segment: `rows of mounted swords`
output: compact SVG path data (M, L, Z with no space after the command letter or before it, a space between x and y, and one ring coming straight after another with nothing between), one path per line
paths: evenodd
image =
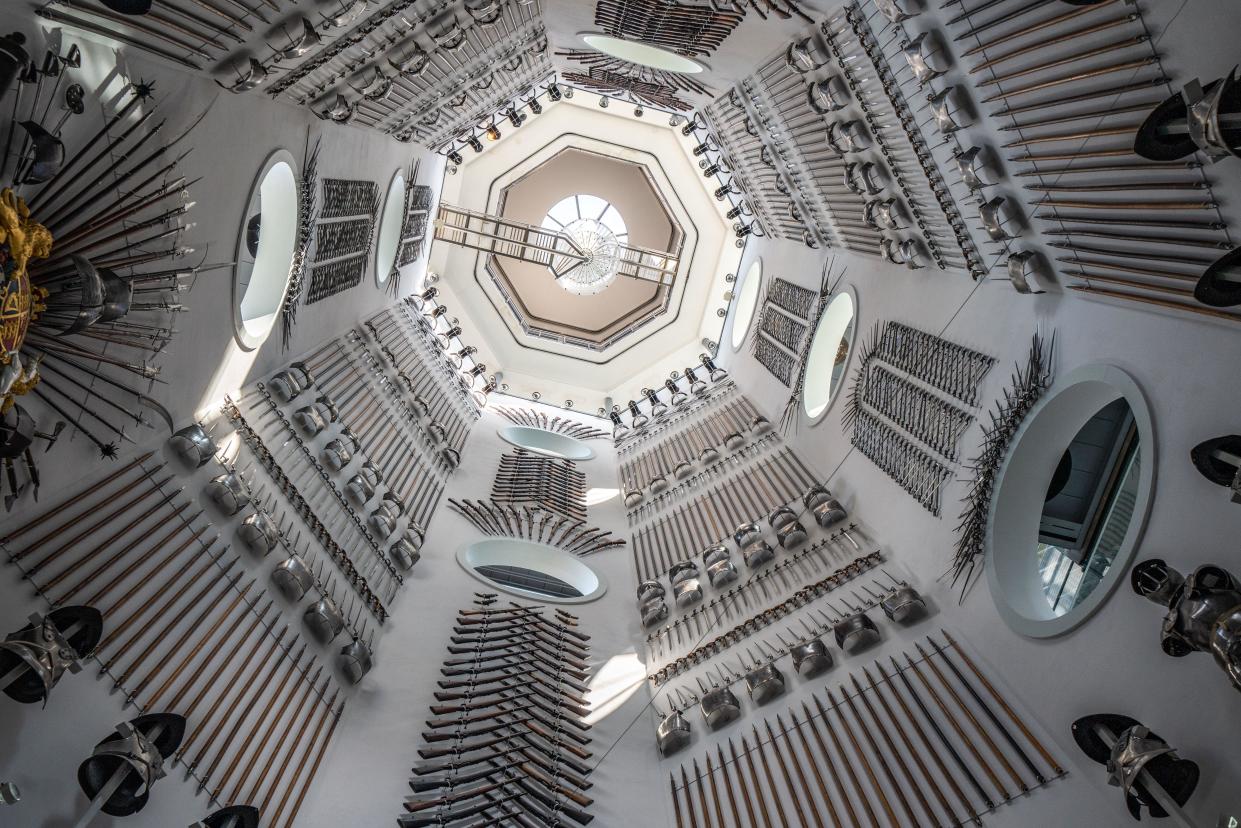
M548 417L545 413L531 409L513 409L503 406L498 406L494 410L506 419L519 426L539 429L581 440L596 439L605 439L609 437L608 433L596 428L558 416Z
M397 823L408 828L416 826L501 823L559 825L568 820L583 826L594 818L586 810L594 801L585 793L591 786L589 710L586 681L589 677L589 636L578 629L577 617L561 610L549 614L540 607L496 607L494 594L479 595L474 608L459 610L435 695L437 702L429 708L434 718L427 719L410 784L413 794L407 798Z
M531 506L562 516L584 522L587 516L586 497L586 478L573 461L534 454L519 448L501 455L499 467L493 481L491 499L495 503L518 507Z
M1033 278L1048 264L1074 280L1074 290L1238 321L1241 315L1210 309L1221 305L1195 284L1220 256L1235 247L1201 159L1225 158L1232 150L1214 156L1194 139L1184 99L1196 94L1202 123L1219 123L1219 100L1227 81L1215 81L1214 117L1205 115L1213 103L1193 84L1174 89L1138 5L1101 0L1050 15L1030 3L987 2L963 8L947 25L962 58L982 58L967 70L1008 140L998 150L1021 168L1013 175L1022 185L1022 201L1033 211L1055 264L1038 261L1009 265L1015 284L1021 267Z
M415 166L407 183L404 213L400 234L400 239L396 261L396 267L403 267L413 263L421 256L427 237L427 232L431 222L430 215L435 193L430 185L416 184L417 166Z
M312 304L359 285L370 261L370 253L380 206L378 187L375 182L324 178L322 182L323 196L315 231L314 260L310 267L310 279L305 296L305 304Z
M693 479L701 473L712 468L721 460L743 450L770 441L757 439L772 433L770 423L744 394L723 402L720 407L689 423L686 428L664 434L661 439L643 448L635 444L627 444L617 453L622 459L619 470L624 505L630 510L630 520L652 513L694 484Z
M191 182L178 169L191 150L183 145L197 122L174 129L160 113L153 83L127 85L98 125L86 123L98 107L77 77L82 57L76 44L60 43L37 58L21 34L0 38L0 130L5 138L0 177L5 189L3 209L16 233L0 244L8 275L23 244L31 246L27 289L15 278L5 285L6 328L0 391L8 400L0 426L0 456L4 461L5 504L9 510L27 492L37 495L39 480L33 442L41 438L49 449L66 424L96 447L102 457L115 458L123 442L137 442L143 430L160 423L172 430L172 417L150 394L152 383L162 383L157 359L176 334L175 318L187 308L180 302L200 273L227 265L184 264L194 250L186 244Z
M878 324L870 340L862 346L842 423L853 445L933 515L940 515L942 487L958 457L958 443L973 421L979 386L995 362L993 357L900 323L887 321Z
M784 279L774 278L768 282L760 314L760 323L751 337L751 351L757 361L786 386L792 386L798 368L812 316L818 304L816 292L793 284Z
M669 774L677 826L717 828L784 825L825 826L900 824L947 826L980 823L983 816L1066 773L1019 713L956 640L945 632L943 645L933 637L885 665L880 659L828 690L786 711L751 727L750 735L717 743L714 751Z
M300 624L290 623L280 601L247 575L248 564L208 530L232 516L197 510L182 489L173 488L174 468L147 453L9 532L2 540L7 556L50 607L6 645L0 685L13 700L28 703L45 700L68 671L78 672L86 658L98 663L100 673L141 715L120 727L83 762L77 778L90 802L84 825L91 813L128 814L145 807L147 797L135 793L164 775L146 776L152 761L167 767L179 762L213 806L230 806L270 825L291 825L315 776L343 706L341 687L326 658L309 646L323 641L309 609ZM335 662L347 679L355 665L344 651ZM272 577L278 596L288 598L278 578Z
M716 554L720 545L729 552L728 539L735 541L747 568L756 569L771 560L775 553L760 522L765 520L782 548L791 549L805 541L807 536L796 511L786 506L805 495L805 507L813 510L829 499L839 511L832 522L844 518L844 510L830 497L794 452L782 449L726 479L724 474L714 475L711 490L682 504L634 533L634 565L640 581L677 570L698 574L696 558L709 552Z
M513 538L556 547L573 555L584 556L626 545L625 539L613 537L611 531L589 526L584 519L559 514L541 505L523 505L519 507L507 502L448 498L448 503L451 509L471 523L476 530L486 535Z
M693 415L705 407L716 403L736 388L726 371L716 366L712 357L705 353L700 355L701 368L687 367L683 373L675 372L658 387L642 389L643 401L649 404L647 410L643 411L639 400L629 400L623 410L620 406L614 406L608 416L613 424L613 437L618 450L656 437L672 425ZM666 390L668 394L666 401L659 393ZM629 416L628 423L622 418L626 412Z

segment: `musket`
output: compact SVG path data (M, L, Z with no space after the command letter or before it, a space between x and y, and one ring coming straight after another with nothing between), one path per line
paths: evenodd
M932 790L944 811L952 822L959 825L970 819L980 823L974 809L945 764L942 758L935 749L921 725L883 669L880 662L876 660L875 665L883 681L888 687L889 691L896 699L906 720L913 728L927 754L931 756L942 777L946 780L963 807L966 815L965 820L958 818L940 788L924 766L923 771ZM867 668L863 668L864 675L876 690L876 695L889 721L896 722L897 718L878 685L871 677Z
M934 825L939 828L940 824L937 816L932 809L921 788L904 759L869 699L865 694L861 684L854 673L849 676L869 716L879 732L888 751L894 757L903 776L913 790L916 797L923 810ZM884 762L884 768L891 778L897 790L906 813L911 814L908 802L899 785ZM868 742L875 748L874 742L853 705L849 703L864 733L868 735ZM876 754L882 759L883 754L876 750ZM848 698L846 690L841 692Z
M745 776L740 764L736 749L730 736L728 740L732 764L736 769L738 784L742 793L742 797L749 820L749 825L758 825L749 788L745 780ZM721 745L716 745L720 750L721 767L727 767L723 757ZM727 782L727 773L724 774Z
M986 776L999 792L1005 802L1010 799L1010 795L998 777L976 747L974 741L964 731L960 724L922 672L919 665L906 652L905 656L909 665L932 700L956 733L959 740L965 745L977 764L981 766Z
M91 571L83 575L79 582L68 589L63 595L51 600L54 605L64 605L88 585L93 584L114 564L120 561L135 548L150 539L149 533L142 533L130 543L110 556ZM154 542L148 550L140 555L125 568L113 581L113 585L134 571L165 545L202 515L202 509L187 519L182 516L182 512L190 505L187 503L178 508L172 515L172 526L168 533ZM101 590L95 594L98 599L108 590ZM44 591L48 592L48 587L44 586ZM199 533L207 530L205 526Z
M453 824L470 817L488 810L498 805L520 798L522 794L507 794L497 799L485 797L483 802L460 808L454 811L438 812L433 815L421 816L417 814L405 814L398 817L398 824L404 828L417 828L421 826Z
M461 801L475 798L504 786L504 783L491 782L475 788L450 792L431 799L409 798L402 804L406 811L413 813L432 808L439 808ZM491 777L484 778L493 778L499 771L492 770Z
M814 774L819 791L827 807L834 828L843 828L832 798L829 792L818 763L815 759L813 751L800 721L796 716L795 712L791 708L789 713L794 729L797 733L805 755ZM794 762L795 766L799 767L798 763ZM815 813L819 814L816 806ZM780 723L777 716L778 725Z
M149 471L144 469L142 476L109 494L109 502L114 501L127 493L143 482L151 483L150 488L101 519L96 521L87 529L78 533L67 543L58 548L45 562L54 558L119 516L153 493L158 491L158 487L169 481L171 476L157 483L152 480L152 475L162 469L165 464L161 463ZM12 561L20 561L71 527L75 528L80 525L75 521L70 521L47 533L12 555ZM52 510L49 514L56 513L75 501L79 502L103 486L113 481L115 477L111 476L80 495ZM5 539L6 542L32 528L37 524L29 524ZM147 454L132 463L119 474L129 470L151 456Z
M325 739L320 745L309 772L293 804L289 815L283 824L281 828L291 828L299 811L305 796L315 777L342 714L345 703L342 699L340 706L332 716L332 723L329 727ZM285 791L277 808L273 813L277 816L283 813L287 801L292 791L292 781ZM307 746L307 752L317 739L324 720L322 718ZM274 785L264 803L261 812L266 813L266 804L275 789ZM307 753L298 765L303 766ZM330 711L330 707L325 708Z
M539 655L539 651L533 648L529 648L498 656L481 659L474 662L476 666L468 669L464 668L459 669L447 667L441 668L441 674L448 677L453 677L473 674L477 671L486 672L494 667L478 667L477 665L499 661L502 664L513 666L522 664L525 656ZM557 664L552 672L581 680L589 678L589 673L583 671L568 669Z
M451 770L446 775L435 777L426 776L410 779L408 784L413 791L417 793L436 790L447 787L451 788L494 777L498 769L492 766L484 769L466 773L457 773ZM495 754L495 758L506 756L515 752L515 747ZM515 767L519 765L520 761L510 761L500 767Z
M168 649L160 660L150 669L142 680L131 690L127 691L130 698L135 699L166 666L175 654L183 649L192 635L200 629L215 608L214 603L208 603L200 614L187 627L180 636ZM180 623L192 608L202 602L202 599L191 601L154 639L117 680L117 685L122 685L138 668L152 651L162 644L165 636ZM254 585L257 579L253 579L243 589L235 589L244 574L244 570L240 570L232 580L225 583L224 593L233 588L236 593L232 601L221 616L221 620L230 613ZM204 598L209 593L206 589L202 592Z
M588 715L588 705L585 699L574 695L544 679L530 676L519 670L514 670L497 678L470 685L463 685L471 688L467 692L461 693L438 691L433 694L438 701L451 701L469 698L476 695L486 695L516 689L528 683L532 683L546 689L539 692L551 700L555 699L558 703L571 702L584 712L578 715ZM499 684L499 689L476 694L473 688ZM509 680L515 680L520 683L515 687ZM565 709L572 709L567 704Z
M155 692L142 709L153 709L166 692L175 684L184 670L192 663L208 640L215 636L221 629L225 630L203 659L187 678L185 683L169 703L169 709L177 709L180 702L229 640L234 625L224 626L231 613L231 609L224 613L209 632ZM269 600L266 606L259 612L248 604L242 609L241 614L243 618L247 611L253 611L254 618L239 642L245 642L265 619L275 601Z
M970 656L966 653L947 631L941 630L949 646L954 649L974 675L1029 742L1036 750L1056 775L1063 775L1064 771L1060 765L1046 750L1040 741L1035 737L998 692L987 678L977 667Z
M548 641L541 637L537 631L531 631L502 638L485 639L474 647L454 647L449 649L454 654L473 654L475 658L453 660L457 663L472 663L491 653L505 653L514 649L530 647L547 654L551 658L559 660L570 657L583 668L587 666L584 660L589 655L575 650L566 642L559 644L553 641ZM494 642L484 646L483 642Z
M425 726L434 730L445 728L460 728L480 722L494 720L515 711L510 708L498 706L513 700L501 700L488 704L480 705L476 708L469 706L462 706L462 712L477 709L489 711L441 719L431 719L423 721ZM423 735L429 741L439 741L458 738L460 733ZM517 711L529 710L533 705L529 704L518 706ZM470 728L471 734L484 732L481 728ZM521 698L531 694L523 693L513 698Z

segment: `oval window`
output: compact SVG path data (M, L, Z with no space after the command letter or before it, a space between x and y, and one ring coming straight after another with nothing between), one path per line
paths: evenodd
M234 326L238 341L247 351L256 348L269 336L282 306L289 283L299 224L299 182L292 155L284 150L278 150L267 159L251 190L240 229L234 273Z
M567 460L589 460L595 455L593 449L585 443L575 438L543 429L523 426L505 426L498 431L500 437L506 441L521 448L543 455Z
M821 419L843 384L845 370L852 347L855 328L856 307L851 291L840 292L829 302L814 332L807 359L802 397L803 411L813 422Z
M569 553L548 545L509 538L493 538L472 543L459 551L457 557L459 564L474 577L495 588L521 597L556 603L581 603L595 600L605 592L606 584L591 568Z
M743 345L751 324L758 304L762 273L762 259L756 259L748 269L739 289L731 337L732 345L734 350L739 350Z
M406 184L402 172L398 170L392 178L382 210L376 245L375 274L377 284L381 287L387 283L394 269L400 246L405 213Z
M1009 626L1025 636L1047 637L1067 632L1094 613L1120 581L1136 551L1151 499L1154 461L1151 419L1144 399L1132 378L1115 367L1094 365L1076 369L1055 385L1027 416L998 475L989 530L988 577L993 599Z

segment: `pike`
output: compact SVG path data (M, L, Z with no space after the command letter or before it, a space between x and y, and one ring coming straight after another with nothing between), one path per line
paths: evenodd
M1121 126L1079 131L1074 133L1065 133L1027 138L1006 143L1001 145L1001 149L1008 149L1031 146L1044 143L1056 143L1066 141L1086 140L1101 137L1124 136L1136 134L1136 126ZM1135 189L1144 189L1139 185L1129 185Z
M339 708L332 714L330 706L325 708L327 714L332 716L332 722L324 740L320 745L305 781L300 790L287 819L283 824L281 828L291 828L308 790L316 775L328 745L329 745L344 708L345 701L342 700ZM291 782L274 813L278 815L283 813L286 803L292 791ZM307 747L307 752L317 739L323 724L327 717L321 719ZM273 786L260 811L266 814L266 803L275 790ZM308 756L308 752L303 757L303 761Z
M830 737L836 753L840 756L855 793L861 802L870 825L879 825L878 820L858 777L843 747L835 730L828 721L827 712L816 694L811 693L811 697L815 704L824 727ZM813 718L804 701L803 708L808 719L812 724L812 732L816 735L820 748L829 761L829 769L831 769L831 759L822 742L817 725L813 725ZM854 812L846 796L846 803L852 819ZM836 710L843 724L843 714ZM870 769L868 763L864 768L870 775ZM853 740L852 731L848 731L849 738ZM833 770L832 775L838 778Z
M896 827L899 823L885 793L858 742L852 726L838 705L830 690L825 690L829 703L836 709L849 740L854 750L862 759L864 768L871 785L879 796L880 802L891 824ZM909 819L916 824L916 819L905 795L873 737L865 726L857 708L846 690L842 685L841 694L850 711L857 722L868 744L874 752L884 774L892 783L902 807Z
M242 771L228 801L238 801L242 790L259 757L265 753L268 744L277 726L282 719L283 711L292 703L296 687L296 683L289 691L282 704L275 709L275 715L269 716L265 710L262 721L266 721L266 727L261 738ZM291 721L299 718L309 700L316 693L316 683L324 668L320 665L314 676L308 678L303 670L300 677L303 686L302 694ZM233 764L235 765L242 755L249 750L249 745L256 734L253 730L245 742L237 751ZM231 766L217 787L216 792L223 790L231 776L233 768ZM317 691L320 696L325 693L330 682L330 676L325 678L322 689Z
M1030 35L1083 15L1100 10L1114 4L1118 0L1102 0L1092 4L1083 6L1073 10L1033 24L1017 30L1009 34L1000 36L971 48L962 53L962 57L968 57L987 49L991 49L1010 41Z
M685 803L687 811L688 821L690 828L699 828L694 808L692 797L684 764L680 766L680 770L682 779L681 788L685 798Z
M921 807L933 824L939 828L940 824L938 818L932 809L921 788L895 744L874 707L866 696L856 674L850 674L850 678L871 719L878 730L888 751L895 757L897 764L905 779L912 788ZM909 805L898 785L897 789L906 813L911 815ZM878 695L878 688L872 684L872 688ZM868 736L868 741L874 746L873 739ZM860 723L863 719L854 712ZM885 764L885 772L890 773ZM863 726L863 733L867 732Z
M314 712L314 706L306 711L306 704L313 695L319 695L321 701L330 683L330 678L325 678L323 688L312 693L314 687L310 686L302 701L296 714L290 719L290 723L295 725L283 729L279 739L269 753L265 762L248 794L243 801L253 803L264 786L277 757L284 751L284 747L291 733L300 734L309 724ZM324 704L324 709L330 711L339 695L339 688ZM278 775L277 780L284 774L283 765ZM241 778L245 779L246 773Z
M1204 248L1219 250L1230 250L1234 247L1227 242L1160 236L1152 236L1136 234L1122 234L1100 231L1083 230L1070 228L1061 230L1047 231L1047 235L1052 236L1096 238L1114 241L1134 242L1152 244L1162 246L1178 246Z
M95 593L94 599L102 598L110 588L134 571L202 515L202 510L186 519L181 514L189 504L184 504L171 516L173 525L167 534L155 541L148 550L140 555L119 573L110 584ZM125 558L134 548L150 539L150 533L142 533L130 543L110 556L91 571L82 576L78 583L69 588L62 596L51 600L54 605L63 605L88 586L95 583L113 565ZM44 591L48 592L48 587L44 586ZM198 534L206 530L205 526Z
M134 20L132 15L123 15L114 13L107 9L100 9L79 4L76 0L57 0L57 5L62 5L75 12L86 14L105 20L110 23L119 24L133 29L148 37L155 38L175 47L205 59L211 59L210 53L167 35L157 28L147 26ZM167 20L162 20L163 25L168 25Z
M44 593L59 585L62 581L87 564L118 540L123 537L148 518L165 507L171 505L169 500L159 500L152 506L95 546L42 586ZM140 535L110 559L109 563L113 562L146 539L144 535ZM169 520L179 519L180 515L190 504L186 503L182 505L165 518Z
M1138 14L1128 14L1087 27L1057 34L1053 37L993 57L971 68L968 73L974 74L982 70L1021 56L1059 45L1070 40L1104 31L1141 20ZM1109 46L1102 49L1086 53L1078 57L1065 59L1061 62L1069 62L1113 50L1116 46ZM1130 42L1123 45L1134 45Z
M1130 259L1162 261L1205 268L1211 263L1205 260L1189 257L1160 254L1149 254L1100 248L1083 245L1075 245L1064 242L1050 242L1049 246L1061 249L1068 249L1077 252Z
M146 585L197 541L209 526L205 526L189 537L154 566L151 571L136 583L105 612L105 617L109 617L117 612ZM95 606L141 563L157 550L153 548L149 553L117 575L93 594L85 603L90 606ZM214 543L214 539L207 546L208 554Z
M1127 216L1121 217L1073 216L1070 220L1075 223L1145 227L1155 227L1167 229L1214 230L1224 230L1227 226L1221 222L1206 220L1173 220L1169 219L1147 220ZM1060 221L1064 218L1052 213L1041 213L1036 217L1050 221Z
M1131 70L1141 69L1148 66L1157 65L1160 58L1157 53L1146 57L1073 74L1031 84L1027 86L998 93L980 100L980 103L990 103L998 100L1056 87L1066 84ZM1065 104L1068 99L1060 99L1057 104ZM1006 111L999 114L1012 114Z
M1017 123L1007 126L999 127L997 131L1008 132L1040 128L1083 120L1107 118L1119 114L1124 114L1140 112L1147 113L1158 103L1154 102L1141 102L1133 105L1084 112L1044 119L1039 121L1023 123ZM1185 164L1153 163L1145 166L1150 169L1162 169L1171 167L1186 166ZM1138 164L1134 168L1141 168Z
M798 735L800 743L812 769L820 794L826 805L834 828L842 828L842 823L819 766L801 723L791 708L789 713L794 729ZM800 764L795 761L795 766L801 775ZM777 714L777 722L779 726L783 727ZM818 811L816 806L815 813L818 819Z
M749 791L736 749L730 736L728 742L733 766L735 767L739 786L741 789L743 802L751 825L757 825L755 812ZM721 766L725 767L721 745L717 744L717 748L720 752Z
M808 828L800 799L794 786L782 753L775 741L775 736L768 720L764 717L764 723L769 735L769 740L771 744L796 813L802 828ZM756 725L752 725L753 734L768 784L773 796L782 825L788 828L788 822L786 818L773 774L765 753L759 732Z
M759 809L763 817L763 825L772 825L769 812L768 812L762 787L757 774L751 753L751 749L747 743L744 734L740 738L742 751L753 787L758 801Z

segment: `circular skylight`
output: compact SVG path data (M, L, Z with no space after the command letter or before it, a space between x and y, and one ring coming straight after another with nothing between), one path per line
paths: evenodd
M733 350L739 350L743 344L753 319L754 313L758 303L762 272L762 264L761 259L756 259L751 265L741 283L734 318L731 338Z
M405 205L406 185L402 172L398 170L391 181L383 208L376 245L376 279L381 287L387 282L394 268L400 244Z
M621 245L628 242L627 227L618 210L609 202L599 197L586 194L577 194L561 200L548 211L541 225L544 229L564 233L586 257L586 261L571 268L570 263L558 264L553 260L553 272L562 288L579 295L589 295L599 293L611 284L616 278Z
M596 33L583 33L579 36L590 47L604 54L629 62L661 70L687 74L696 74L704 71L706 65L687 57L655 46Z
M246 350L258 347L268 336L280 311L289 282L298 229L299 187L293 156L285 150L278 150L268 157L251 190L239 233L234 280L234 325L238 341Z

